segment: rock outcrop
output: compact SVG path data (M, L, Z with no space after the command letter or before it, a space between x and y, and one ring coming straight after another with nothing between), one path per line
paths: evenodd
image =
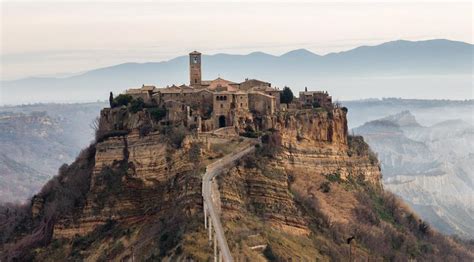
M347 131L346 110L337 108L332 111L312 110L283 113L274 118L273 125L279 146L280 150L274 154L270 160L264 163L257 163L248 159L238 166L230 170L226 174L219 177L220 181L223 216L229 219L235 219L243 216L247 213L252 213L258 216L275 227L291 234L304 235L310 234L309 222L297 206L295 199L290 190L290 186L295 177L304 176L309 179L330 176L335 176L343 180L351 179L355 180L359 179L378 187L380 186L381 173L378 161L370 156L371 152L361 138L358 144L348 142L357 139L352 137L348 138ZM355 147L365 147L365 151ZM265 153L266 149L260 153Z
M442 256L456 259L474 257L462 245L438 235L389 194L384 193L380 183L381 175L378 160L361 137L347 136L346 108L287 111L255 122L258 132L262 132L263 145L256 149L255 153L240 159L236 166L223 171L216 179L217 195L221 219L232 254L236 260L340 260L347 257L346 238L352 235L356 240L352 248L353 257L362 260L406 260L416 258L428 260ZM29 211L14 227L18 232L10 234L0 233L0 239L8 239L4 250L0 247L0 255L7 254L7 258L27 259L23 249L30 256L43 261L63 259L93 261L116 260L181 260L206 261L213 257L204 225L201 190L201 176L204 172L204 167L219 158L234 151L242 145L243 139L234 136L226 137L226 133L194 135L180 132L179 127L163 126L153 121L145 110L133 113L123 108L102 110L98 141L70 166L64 167L57 178L36 197ZM76 177L83 177L87 185L77 184ZM67 198L66 206L60 201Z

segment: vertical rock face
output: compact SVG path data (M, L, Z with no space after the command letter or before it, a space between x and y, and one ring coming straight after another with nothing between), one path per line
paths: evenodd
M291 192L290 188L294 180L302 181L300 179L319 180L329 176L344 180L351 179L365 181L378 187L380 186L381 172L377 161L361 138L347 137L347 129L346 110L337 108L332 111L309 110L292 113L286 112L279 115L273 120L273 128L277 130L274 134L280 138L276 139L282 143L279 150L267 160L258 154L268 154L269 148L262 149L254 156L245 160L238 166L219 177L220 181L223 216L230 220L237 219L247 216L256 216L274 227L291 234L306 235L310 234L309 223L302 211L297 206L297 201ZM261 159L256 161L250 158ZM314 189L308 188L308 192Z
M190 214L195 212L200 202L200 178L196 176L188 176L194 168L184 150L172 150L161 135L153 133L141 138L138 134L133 133L125 136L109 138L97 144L96 148L95 163L91 179L90 191L83 209L78 211L79 218L66 218L55 225L54 234L55 238L65 237L70 238L76 234L83 235L88 233L97 226L104 223L107 219L122 220L128 220L141 217L147 214L163 213L173 208L183 207ZM176 205L177 201L181 204Z
M302 149L332 149L336 151L340 151L347 150L347 126L346 111L342 109L337 108L332 110L314 109L300 110L292 113L284 112L277 116L274 128L280 131L282 135L283 145L287 147L298 147Z
M283 150L278 157L282 165L289 169L301 167L316 175L338 174L344 179L350 176L362 179L376 185L380 184L381 174L378 161L361 137L348 137L346 113L346 109L336 108L331 111L312 110L300 111L291 114L281 115L277 117L275 126L281 136L281 142Z

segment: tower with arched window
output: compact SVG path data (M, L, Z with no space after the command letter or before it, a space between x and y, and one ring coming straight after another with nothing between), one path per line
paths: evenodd
M190 72L190 86L195 87L200 87L201 85L202 76L201 67L201 53L197 52L198 51L194 51L189 54Z

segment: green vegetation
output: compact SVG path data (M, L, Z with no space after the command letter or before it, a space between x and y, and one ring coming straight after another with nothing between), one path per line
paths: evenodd
M158 108L152 108L148 109L148 111L150 114L153 120L158 121L162 120L165 116L166 116L167 112L166 108L160 108L156 107Z
M277 261L278 258L274 253L270 245L266 245L268 246L264 249L263 254L267 260L268 259L270 261Z
M244 132L239 134L241 136L251 138L258 138L261 134L261 132L259 132L255 131L253 127L249 125L248 125L244 128Z
M188 133L187 129L183 126L179 125L181 126L174 127L176 126L164 126L160 129L160 133L164 135L170 145L171 145L176 148L181 148L183 142L185 138Z
M114 99L113 94L114 93L110 92L109 97L109 104L110 108L113 108L114 106Z
M342 181L341 178L340 173L336 172L336 173L327 174L325 178L331 182L335 182L340 183Z
M129 106L129 108L130 112L135 113L139 112L145 108L145 103L143 99L139 97L134 99L131 95L127 94L121 94L114 98L112 93L110 93L109 100L112 109L113 108L123 106Z
M17 238L13 245L9 247L5 254L0 253L2 262L4 254L10 258L5 261L28 261L32 259L33 248L51 243L52 233L54 222L59 216L69 216L74 218L77 210L85 204L87 192L89 192L90 180L94 164L95 150L95 145L91 145L80 153L75 162L70 165L63 165L59 170L58 175L52 178L41 190L35 197L43 200L43 207L38 217L33 218L30 211L30 205L7 207L7 211L2 205L0 208L0 246ZM4 216L5 213L9 215Z
M145 104L142 98L138 98L136 99L132 99L132 101L130 103L130 111L133 113L137 113L137 112L142 110L145 106Z
M292 102L294 98L294 95L292 91L289 87L285 86L280 94L280 102L288 104Z
M367 156L369 159L370 163L375 165L379 163L378 160L377 155L372 151L368 145L364 140L362 136L355 136L349 135L348 138L348 146L349 144L348 156Z
M114 107L125 106L127 106L133 99L134 98L130 95L126 94L121 94L114 98L113 103Z

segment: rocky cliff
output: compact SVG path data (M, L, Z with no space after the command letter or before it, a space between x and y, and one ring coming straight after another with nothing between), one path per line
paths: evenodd
M332 110L313 109L284 112L262 121L263 143L254 154L243 159L234 167L224 171L217 179L221 217L234 258L252 260L284 260L345 259L348 254L346 239L352 236L356 239L353 245L352 255L359 259L385 259L436 258L440 255L461 258L472 256L461 244L439 236L390 195L384 192L380 185L381 174L378 161L361 137L351 137L347 135L346 109L338 108ZM178 260L187 258L197 261L209 260L212 254L203 224L201 189L201 177L205 166L227 153L237 150L243 142L241 138L208 134L195 135L183 130L179 127L161 126L152 120L145 110L133 113L123 108L102 110L97 142L83 152L76 162L60 170L60 175L51 181L35 198L31 206L1 210L2 217L0 229L12 228L1 233L2 244L1 253L6 259L34 259L44 261L63 259L94 261L119 260Z

